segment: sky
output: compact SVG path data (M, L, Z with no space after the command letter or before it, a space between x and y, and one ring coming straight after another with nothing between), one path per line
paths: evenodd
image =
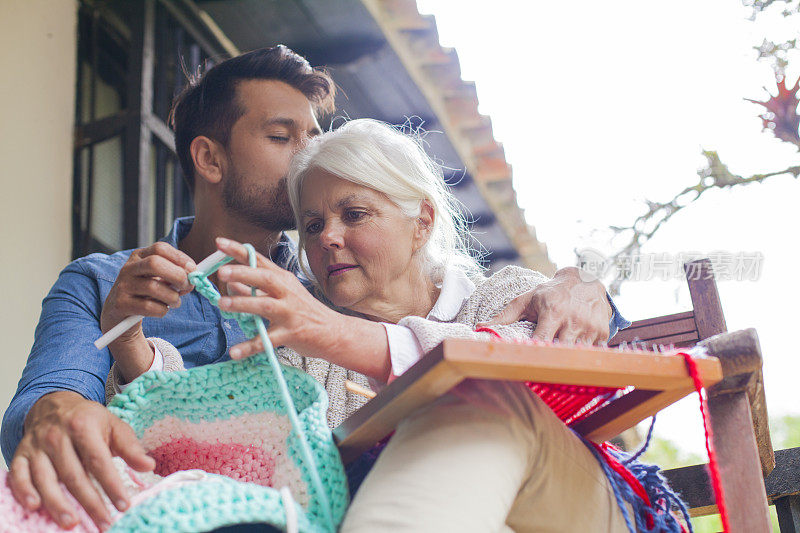
M512 167L519 202L540 241L547 243L550 259L560 267L575 264L575 249L593 248L607 255L623 242L611 240L610 225L629 225L646 210L644 200L667 201L686 186L696 184L703 150L716 150L732 172L742 175L779 170L800 163L797 150L761 130L760 108L743 98L766 99L765 85L774 91L774 76L768 62L757 62L754 48L766 38L792 38L792 20L772 15L749 21L750 10L737 0L708 0L686 3L627 0L618 1L526 2L511 0L417 0L420 12L435 15L442 45L457 49L464 79L476 81L481 113L491 116L496 140L502 142ZM674 216L642 250L677 262L681 253L740 254L747 258L762 257L756 280L720 280L719 288L729 330L757 328L764 357L765 388L770 415L800 414L797 390L800 373L800 343L795 339L799 293L797 276L800 181L784 175L759 184L709 191L698 201ZM636 320L691 309L690 297L684 279L670 278L626 282L615 301L626 319ZM696 394L659 414L656 435L673 440L685 450L704 455L703 435ZM791 84L800 73L790 68L786 76Z

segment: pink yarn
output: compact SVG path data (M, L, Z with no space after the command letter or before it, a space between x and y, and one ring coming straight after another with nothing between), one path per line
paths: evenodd
M199 442L191 438L181 437L150 450L149 454L156 460L155 474L166 476L180 470L200 469L210 473L224 475L239 481L255 483L264 486L272 486L272 480L275 470L275 459L259 447L230 444Z
M20 532L41 533L60 533L64 531L50 516L42 505L38 511L30 512L17 502L7 484L8 471L0 470L0 533L16 533ZM68 500L72 504L79 519L78 524L69 531L75 533L98 533L99 529L94 524L89 516L61 483L62 489Z

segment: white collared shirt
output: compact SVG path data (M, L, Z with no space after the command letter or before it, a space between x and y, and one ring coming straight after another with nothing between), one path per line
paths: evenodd
M448 267L443 278L440 288L440 293L433 307L426 317L426 319L439 322L452 322L460 311L465 301L472 295L476 286L461 269L454 267ZM424 355L420 344L411 329L396 324L382 323L386 329L389 346L391 366L391 375L390 380L404 373Z

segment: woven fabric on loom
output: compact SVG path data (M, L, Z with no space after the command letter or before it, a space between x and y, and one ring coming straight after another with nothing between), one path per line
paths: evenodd
M617 396L623 390L618 388L591 386L585 386L545 383L531 382L525 382L529 389L540 397L554 412L557 416L569 426L584 418ZM524 341L503 339L493 328L485 327L479 327L474 331L489 333L499 341L509 343L538 345L541 341Z
M549 384L543 383L527 382L526 385L546 403L554 412L557 416L569 426L584 418L613 398L621 390L616 388Z

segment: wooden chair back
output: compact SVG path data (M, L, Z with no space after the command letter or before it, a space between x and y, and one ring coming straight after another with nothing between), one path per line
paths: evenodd
M707 390L714 445L719 458L722 480L733 528L737 531L770 531L767 504L775 504L778 511L781 533L800 532L800 471L800 448L779 451L776 456L771 444L761 368L761 354L754 331L749 353L739 354L750 363L728 361L722 358L724 381ZM610 346L628 345L643 346L651 349L663 345L690 347L728 331L710 261L704 258L684 265L694 310L634 322L629 328L618 333L610 342ZM699 516L717 512L705 464L665 471L671 484L687 501L692 515Z

